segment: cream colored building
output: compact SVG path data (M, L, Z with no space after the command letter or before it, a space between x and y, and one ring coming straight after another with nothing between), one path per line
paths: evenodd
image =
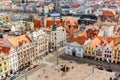
M15 48L18 55L18 70L21 70L25 68L26 67L30 66L31 63L32 65L32 61L33 61L35 57L34 50L34 46L33 42L29 39L27 35L19 35L21 36L17 36L9 39L8 40L11 44L13 48Z
M3 76L4 77L8 75L9 68L8 65L8 55L10 48L2 46L0 46L0 76Z
M113 63L120 63L120 45L118 43L118 45L114 47L113 51L112 60Z
M50 42L49 40L50 47L50 51L54 51L56 47L58 49L59 49L65 46L66 42L66 30L61 26L59 27L57 27L56 30L51 30L50 37ZM52 26L52 28L53 28L53 27Z
M31 40L34 44L34 53L36 56L35 55L35 60L39 61L38 62L44 58L44 57L48 55L48 35L42 30L39 30L35 31L27 33L27 34L30 38Z

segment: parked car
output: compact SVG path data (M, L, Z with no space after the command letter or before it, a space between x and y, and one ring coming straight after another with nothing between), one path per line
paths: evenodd
M107 70L106 68L106 71L111 72L113 72L112 69L108 68Z
M29 66L28 71L32 70L32 67L30 67Z
M10 80L14 80L16 77L16 75L13 75L10 79Z
M104 70L104 69L102 66L98 66L99 71L100 70Z
M120 73L116 73L114 76L119 80L120 80Z
M72 60L70 60L70 63L74 63L74 61Z
M40 65L34 65L33 68L35 68L39 66Z

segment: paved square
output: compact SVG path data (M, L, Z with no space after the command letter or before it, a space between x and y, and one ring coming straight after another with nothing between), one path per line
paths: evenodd
M40 71L38 75L34 76L34 78L32 79L31 77L31 80L110 80L108 79L115 74L114 72L110 73L112 72L108 72L104 70L99 70L96 68L94 68L94 74L93 71L93 66L91 66L87 64L80 64L73 62L75 63L63 62L65 63L61 63L58 65L54 64L48 68L44 69L41 71ZM59 69L61 69L61 65L67 65L70 69L70 71L65 73L67 74L66 75ZM74 67L73 69L71 68Z

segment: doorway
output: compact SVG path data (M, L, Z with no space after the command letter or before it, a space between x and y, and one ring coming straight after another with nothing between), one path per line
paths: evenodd
M72 55L75 56L76 56L76 50L74 48L72 51Z

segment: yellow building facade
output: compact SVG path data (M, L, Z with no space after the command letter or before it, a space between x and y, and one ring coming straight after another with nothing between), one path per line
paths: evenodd
M120 63L120 45L117 45L113 50L112 62L115 63Z
M95 49L93 44L91 43L89 43L85 45L84 48L84 55L87 56L95 57Z
M8 55L3 53L4 52L0 52L0 73L4 75L7 75L8 73L8 69L9 71L8 66Z

